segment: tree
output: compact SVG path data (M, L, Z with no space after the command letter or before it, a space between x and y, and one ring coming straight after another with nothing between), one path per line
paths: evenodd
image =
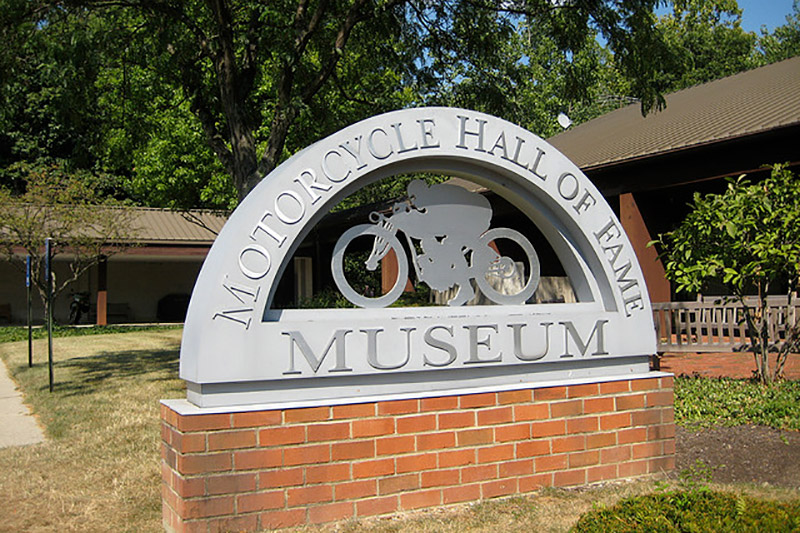
M770 382L781 375L788 353L797 348L800 334L800 317L794 315L791 308L792 298L800 280L800 181L782 165L774 165L770 177L754 185L742 177L729 183L727 190L722 194L695 195L692 210L676 230L659 236L656 242L661 246L667 277L677 284L677 291L700 292L711 280L723 283L740 305L747 325L759 379L763 382ZM766 295L782 289L789 301L785 339L771 338ZM769 370L769 349L777 349L777 364L774 370ZM751 305L746 297L754 294L756 305Z
M630 76L633 95L641 99L645 110L663 103L660 71L666 48L654 26L653 8L659 0L583 1L520 0L505 2L451 0L435 2L420 0L283 0L269 3L239 0L127 0L84 0L27 2L0 0L0 12L23 13L12 20L26 20L26 33L50 32L58 24L71 18L101 21L105 28L102 57L147 73L162 85L180 90L181 97L197 119L206 144L212 149L241 199L259 180L295 150L344 125L381 111L434 101L442 86L458 82L458 73L468 65L486 66L503 56L495 53L523 19L530 26L545 26L561 54L566 58L585 45L587 35L603 34L621 69ZM13 52L5 56L14 65ZM7 39L16 46L22 39Z
M175 106L159 109L153 109L150 117L154 122L151 126L151 134L147 140L132 147L130 154L130 175L125 178L125 189L135 201L151 206L176 209L206 208L219 209L233 209L236 205L236 192L218 160L205 144L202 130L192 115L186 102L176 102ZM127 131L119 130L120 136L127 136ZM122 146L128 144L123 138Z
M99 132L96 126L94 81L103 62L103 56L96 51L102 50L103 26L96 20L85 20L65 14L54 24L38 27L33 20L14 18L14 6L0 5L0 36L4 44L0 53L0 162L5 167L18 161L41 161L68 160L77 167L86 168L93 163L92 147L96 146ZM18 5L24 5L21 1L12 3Z
M593 32L586 32L583 42L575 43L573 53L568 57L561 51L552 37L553 30L545 20L531 27L526 21L519 21L516 28L492 48L492 53L479 61L454 65L452 78L459 82L444 84L433 102L438 104L474 109L505 118L543 137L548 137L558 131L557 114L566 111L579 120L583 118L578 110L591 100L593 90L598 84L604 70L603 60L607 59Z
M16 194L6 188L0 188L0 249L10 263L24 272L26 267L26 254L31 256L32 281L37 289L47 312L47 280L35 273L43 272L45 257L44 245L46 238L51 238L53 257L62 253L67 259L69 275L51 281L54 298L101 259L119 252L131 246L130 241L135 235L132 212L119 202L102 198L96 185L103 180L96 176L76 175L64 171L63 167L55 165L43 167L20 164L14 168L24 186L24 193Z
M776 27L772 34L768 33L765 28L762 28L762 34L759 40L759 48L761 49L767 63L772 63L800 55L800 0L794 0L793 5L793 13L786 16L786 24L782 26Z
M756 34L745 31L741 26L742 12L736 0L673 0L673 11L659 19L658 27L669 43L678 59L677 63L672 65L668 72L670 90L678 90L728 76L758 66L761 62L756 52Z

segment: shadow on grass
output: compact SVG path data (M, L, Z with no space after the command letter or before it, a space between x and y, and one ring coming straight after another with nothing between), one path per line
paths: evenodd
M59 368L70 369L71 376L67 379L56 383L56 388L69 395L76 395L89 393L97 385L109 379L115 379L147 375L146 381L164 381L174 379L178 377L179 354L177 349L156 351L146 350L134 350L115 352L110 352L95 356L70 359L56 364L56 374Z

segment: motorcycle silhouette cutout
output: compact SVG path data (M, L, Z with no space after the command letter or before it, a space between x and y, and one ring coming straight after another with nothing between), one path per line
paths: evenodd
M474 280L483 294L497 304L514 305L525 303L534 293L539 283L540 267L537 253L527 238L517 231L509 228L489 228L492 215L490 204L484 196L453 185L439 184L428 186L423 180L414 180L408 186L406 200L394 204L390 215L372 211L369 217L372 224L357 225L344 232L335 244L332 262L332 269L334 280L341 293L352 303L363 308L385 307L397 300L404 290L409 270L407 253L396 234L401 230L405 235L417 279L435 290L443 291L458 286L455 296L447 304L451 306L463 305L476 295L470 280ZM347 281L344 269L345 255L350 244L359 237L370 237L374 239L372 249L365 263L367 270L374 271L390 250L394 251L398 263L397 280L386 294L375 296L360 293ZM493 245L495 241L510 240L523 252L524 260L521 268L512 258L501 255ZM506 294L492 286L491 279L510 279L516 277L522 278L522 287L512 294Z

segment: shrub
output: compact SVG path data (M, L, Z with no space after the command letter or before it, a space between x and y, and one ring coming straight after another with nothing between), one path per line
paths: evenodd
M659 493L626 499L609 508L590 511L582 516L572 531L578 533L621 531L629 532L646 531L680 532L711 531L716 533L750 531L797 531L800 526L800 501L785 503L761 500L729 493L690 490Z
M791 306L793 294L800 282L800 180L783 165L775 165L769 178L753 185L743 177L730 182L724 194L695 195L691 212L674 231L662 235L650 244L660 244L667 277L677 285L677 292L695 292L704 290L711 282L722 283L743 313L756 363L757 377L766 384L781 377L788 354L794 351L800 340L800 320ZM767 305L767 295L781 292L781 288L787 297L785 330L780 336L771 324L776 318ZM777 350L777 365L771 369L769 353ZM756 303L750 304L747 295L754 295Z

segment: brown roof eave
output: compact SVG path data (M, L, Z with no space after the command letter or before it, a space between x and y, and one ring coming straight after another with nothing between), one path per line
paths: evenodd
M663 151L644 154L624 159L618 159L582 167L581 170L585 173L589 173L600 170L609 170L627 165L649 160L660 157L671 156L678 156L682 154L687 154L695 151L714 146L723 146L726 144L741 140L754 139L761 136L775 133L779 134L784 130L790 130L793 128L800 128L800 123L792 123L792 124L756 131L758 132L747 132L723 138L719 138L689 145L686 145Z
M743 135L733 136L722 141L704 143L663 152L647 157L637 157L582 169L604 195L613 196L626 192L653 190L746 174L752 175L764 171L765 165L788 162L792 167L800 167L800 154L795 139L800 138L800 123L787 127L767 130L757 135Z
M193 248L208 248L212 246L214 241L136 241L133 246L140 247L156 247L163 246Z

